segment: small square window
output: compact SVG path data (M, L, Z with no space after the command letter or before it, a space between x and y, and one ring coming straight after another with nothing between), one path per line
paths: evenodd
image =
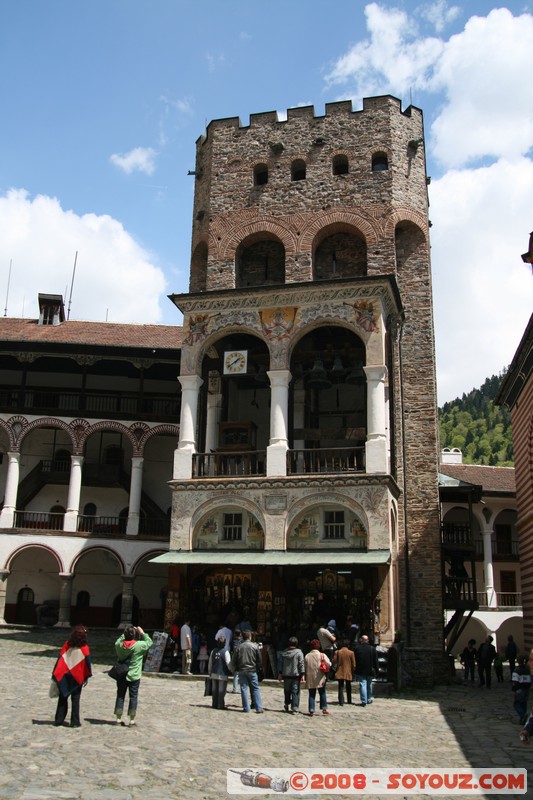
M222 537L222 541L242 541L242 513L225 513L224 517Z
M328 540L336 540L345 538L345 526L344 511L324 511L324 538Z

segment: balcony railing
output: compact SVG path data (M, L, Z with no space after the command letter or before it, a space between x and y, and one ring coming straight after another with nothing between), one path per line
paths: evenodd
M53 412L66 416L76 416L80 415L103 417L110 417L174 421L179 421L179 398L176 394L168 395L145 394L141 397L138 393L68 391L46 388L27 388L3 387L0 391L0 410L5 412L22 411L29 413L49 413Z
M472 538L471 528L469 524L463 523L441 523L441 541L443 545L451 546L468 547L472 548L474 545Z
M500 540L491 540L491 550L493 558L507 559L514 559L518 558L518 541ZM475 542L475 551L477 556L482 558L484 555L483 541L478 538Z
M287 474L317 474L328 473L365 472L365 446L349 448L330 448L308 449L289 450L287 454Z
M474 590L474 583L472 578L458 578L451 576L445 576L444 581L444 604L446 608L462 607L460 606L470 607L477 602L477 594Z
M243 451L241 452L211 453L196 453L193 458L193 477L198 478L221 477L261 476L266 474L266 451Z
M483 591L477 593L479 605L484 608L495 608L509 607L520 608L522 604L521 596L521 592L495 592L496 600L496 606L489 606L487 592Z
M92 536L106 536L121 537L126 535L127 527L127 518L122 516L90 515L78 515L77 533ZM14 527L20 529L63 531L65 514L52 512L15 511ZM168 518L161 518L141 517L139 521L139 528L138 532L140 536L168 537L170 532L170 523Z

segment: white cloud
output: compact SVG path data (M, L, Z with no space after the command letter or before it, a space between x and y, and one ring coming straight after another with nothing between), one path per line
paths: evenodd
M139 246L118 221L107 215L86 214L81 216L61 208L57 199L41 195L31 199L25 190L13 189L0 198L0 263L5 265L5 285L1 287L4 300L7 290L7 266L12 259L12 270L8 304L8 316L37 317L37 296L38 292L63 294L67 306L75 255L78 251L77 265L72 297L71 318L105 321L107 315L110 322L158 322L162 316L160 302L166 289L163 272L151 262L150 255Z
M453 6L449 7L447 0L436 0L436 2L421 6L419 10L420 15L433 25L438 33L441 33L445 27L455 20L462 11L458 6Z
M115 154L111 155L110 160L117 167L127 174L137 171L142 172L148 175L152 175L155 170L155 159L157 155L156 151L150 147L146 148L138 147L124 154Z
M433 282L437 347L437 365L439 380L439 404L481 385L484 379L508 366L511 361L533 308L533 282L530 265L522 263L521 255L527 248L533 204L533 163L526 158L514 163L501 161L482 169L455 171L432 183L430 188L431 214L434 224L431 231Z
M533 38L533 16L526 14L515 18L506 8L492 10L487 17L472 17L467 23L463 32L450 38L442 52L435 70L433 90L443 89L446 100L432 126L432 152L446 166L459 166L483 157L497 157L515 158L528 152L533 144L533 82L530 78L532 66L531 45Z

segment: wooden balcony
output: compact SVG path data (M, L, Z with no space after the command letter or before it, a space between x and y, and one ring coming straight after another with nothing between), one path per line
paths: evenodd
M118 419L125 419L179 422L180 398L176 393L165 395L113 392L87 392L35 387L23 389L12 387L1 387L0 392L0 411L7 413L23 413L54 415L73 417L79 416Z
M513 608L520 609L522 606L521 592L496 592L496 606L489 606L488 602L487 593L485 591L477 593L479 606L485 610L494 610L504 608Z
M365 472L365 446L361 446L346 448L325 448L289 450L287 454L287 474L300 475L332 473Z
M77 529L75 533L65 532L71 535L83 535L88 536L121 538L126 536L127 524L127 518L122 516L88 515L78 515ZM14 528L21 530L29 530L63 532L64 513L43 512L15 511ZM163 539L168 539L170 534L170 521L166 518L141 517L139 521L139 536Z
M241 451L202 453L195 453L193 459L193 478L207 478L261 476L266 475L266 451Z
M475 547L475 543L473 539L470 525L465 523L441 523L441 544L446 548L456 550L473 551Z
M479 604L474 580L471 578L445 576L443 588L443 602L444 608L450 609L476 610Z

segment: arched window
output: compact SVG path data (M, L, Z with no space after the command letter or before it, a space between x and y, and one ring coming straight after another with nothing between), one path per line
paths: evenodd
M295 181L306 180L306 162L302 159L297 159L292 162L291 169L291 180Z
M333 158L332 167L333 175L344 175L349 173L349 164L347 156L342 154L339 154Z
M258 186L268 184L268 166L265 164L257 164L254 168L254 185Z
M375 172L385 171L388 170L388 158L386 154L381 152L374 154L372 158L372 171Z

